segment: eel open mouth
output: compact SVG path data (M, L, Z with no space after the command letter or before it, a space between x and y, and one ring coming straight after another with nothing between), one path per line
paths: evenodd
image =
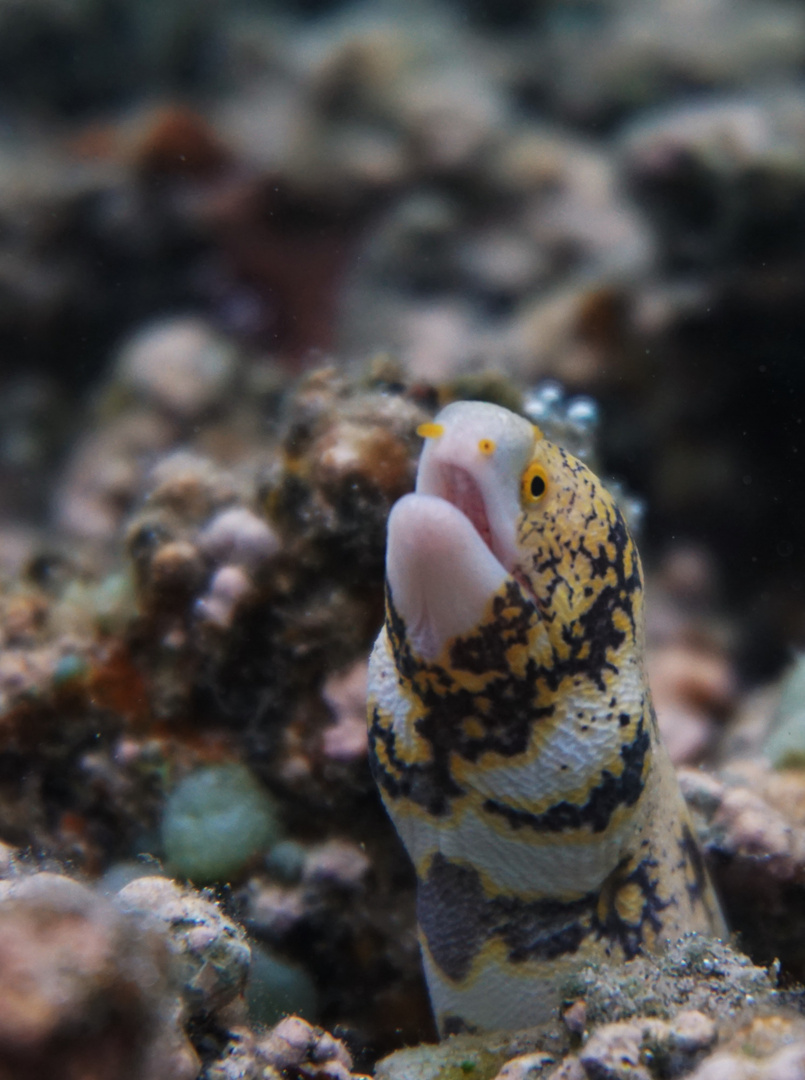
M479 485L468 470L457 465L445 464L440 469L443 491L440 495L467 517L491 552L500 558L496 550L485 502Z
M386 571L393 603L405 623L411 648L427 660L434 660L451 638L468 633L481 621L490 599L508 577L506 569L494 555L469 517L460 509L442 497L425 494L411 494L396 502L389 519Z
M469 633L480 623L490 601L517 564L516 526L520 511L519 483L524 468L533 453L535 430L526 420L488 403L458 402L447 406L428 427L426 442L419 464L415 493L399 500L390 514L386 568L393 604L405 623L411 647L426 659L434 659L452 638Z
M388 521L387 576L396 608L404 620L412 648L426 659L434 659L450 639L468 633L480 622L491 597L508 577L500 521L493 522L481 485L469 469L452 462L430 461L420 468L416 492L397 502Z

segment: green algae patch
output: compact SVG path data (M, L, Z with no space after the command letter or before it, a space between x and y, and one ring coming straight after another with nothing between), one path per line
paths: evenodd
M203 767L184 777L167 798L161 827L162 841L166 859L172 873L200 884L227 880L237 876L255 856L267 850L280 839L280 827L274 802L250 771L243 765L227 764Z

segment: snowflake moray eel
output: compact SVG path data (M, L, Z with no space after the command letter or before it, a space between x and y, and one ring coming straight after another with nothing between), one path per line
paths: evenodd
M689 930L720 936L726 932L673 771L659 738L644 667L643 578L638 554L618 505L594 474L523 418L492 404L458 401L420 429L425 441L414 492L395 503L388 525L386 618L370 661L369 701L370 759L385 804L416 868L418 925L427 983L441 1033L523 1027L546 1020L558 1009L574 971L587 963L627 961L641 951L657 951Z

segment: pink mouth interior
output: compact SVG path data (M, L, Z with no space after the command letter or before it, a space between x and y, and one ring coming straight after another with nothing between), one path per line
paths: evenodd
M508 572L512 574L523 592L528 597L540 608L543 608L531 582L522 572L512 568L509 561L497 547L486 510L486 506L479 486L469 471L459 466L441 462L438 474L439 486L438 494L460 511L471 523L489 550Z
M493 537L483 497L477 483L468 471L458 466L446 464L439 470L443 488L440 494L466 516L475 528L486 545L495 556L500 558L494 548Z

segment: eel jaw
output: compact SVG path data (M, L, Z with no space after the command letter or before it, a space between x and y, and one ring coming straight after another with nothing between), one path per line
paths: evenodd
M409 643L414 653L429 661L434 660L452 638L469 632L481 622L490 599L508 577L508 572L492 552L468 517L444 498L431 495L411 494L400 499L393 508L389 520L386 569L392 601L406 627Z

